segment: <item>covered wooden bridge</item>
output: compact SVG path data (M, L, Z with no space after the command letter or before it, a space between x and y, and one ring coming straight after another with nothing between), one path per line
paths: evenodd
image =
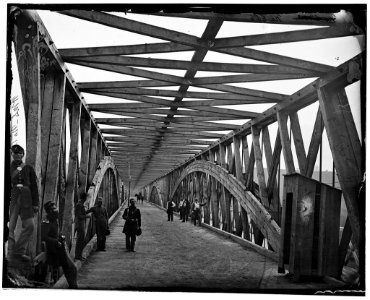
M40 208L36 218L38 226L29 249L34 264L22 270L22 275L35 281L46 254L42 248L40 225L45 216L42 206L47 200L56 203L60 212L60 231L65 237L73 258L75 243L75 223L74 208L80 192L89 193L85 205L91 207L101 195L114 225L109 250L122 221L117 219L129 198L141 192L144 197L143 214L149 219L167 206L167 201L174 201L178 210L180 201L197 199L206 204L202 209L202 229L196 234L209 239L209 229L217 236L225 236L245 246L242 250L267 257L275 274L292 274L291 282L303 282L306 277L332 278L336 280L331 288L349 286L364 289L364 264L365 100L365 6L325 6L314 10L306 6L284 6L274 7L241 5L203 6L192 7L188 5L45 6L37 7L8 5L8 74L7 109L20 99L24 110L26 162L34 167L38 181ZM18 115L7 113L7 146L22 142L15 134ZM168 228L160 232L150 229L143 241L149 248L171 232ZM166 288L166 282L152 277L153 285L101 286L95 288ZM85 243L93 250L94 225L87 222ZM179 246L187 237L178 238L169 247L176 258L182 251ZM20 264L5 260L10 271L15 273ZM18 79L21 93L15 96L11 89ZM5 189L5 213L8 209L10 190ZM239 281L234 287L244 291L250 288ZM153 257L142 265L149 270L155 261ZM243 263L245 258L236 244L232 244ZM173 285L181 291L193 284ZM211 290L218 278L203 287ZM219 268L214 276L231 271ZM97 265L97 277L105 271ZM162 251L154 251L161 260ZM99 263L92 255L91 264ZM267 288L260 284L251 288ZM11 160L6 150L6 162Z

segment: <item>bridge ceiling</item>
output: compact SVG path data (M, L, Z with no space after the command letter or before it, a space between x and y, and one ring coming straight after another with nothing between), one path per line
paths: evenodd
M224 136L249 121L259 117L268 109L286 100L295 93L362 51L361 42L363 37L360 31L353 23L350 14L345 12L308 14L295 12L268 14L245 12L230 14L197 11L182 13L165 12L159 9L144 13L138 9L121 9L117 5L113 12L107 11L71 10L53 11L42 10L38 12L69 70L76 80L76 86L84 95L85 100L108 146L124 182L131 176L133 185L140 187L167 173L204 150ZM248 11L248 6L238 6Z

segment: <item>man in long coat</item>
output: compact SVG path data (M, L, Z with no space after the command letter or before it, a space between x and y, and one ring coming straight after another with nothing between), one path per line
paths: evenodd
M126 208L123 214L122 218L126 220L125 225L124 223L123 233L125 233L126 237L126 250L128 251L135 252L134 247L135 247L136 235L137 231L141 226L141 215L140 210L136 207L135 202L135 201L132 197L130 200L130 207Z
M34 215L39 211L39 198L37 180L35 172L32 166L24 164L22 160L24 156L24 149L18 145L14 145L11 147L13 162L12 160L10 169L11 175L11 191L10 214L9 226L8 249L8 257L13 257L25 260L30 260L30 257L26 255L26 251L34 230ZM18 239L15 241L15 232L18 216L20 216L22 223L22 227Z
M97 241L97 251L105 251L106 235L108 227L108 214L106 208L102 206L102 202L103 202L101 197L99 197L97 201L97 206L95 206L91 208L86 211L86 214L92 212L95 220L96 229Z

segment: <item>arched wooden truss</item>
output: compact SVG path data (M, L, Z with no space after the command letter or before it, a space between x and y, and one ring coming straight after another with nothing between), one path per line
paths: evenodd
M160 188L156 185L154 185L156 184L152 185L150 191L148 201L156 204L160 206L164 206L166 204L163 200Z
M106 156L99 164L91 184L88 190L88 197L90 206L94 205L95 202L99 194L104 177L112 175L113 177L111 181L117 183L113 186L115 190L109 190L108 194L114 198L115 198L117 202L119 198L119 194L117 189L118 185L118 175L113 161L110 156ZM112 172L111 174L108 172ZM103 199L104 201L104 196Z
M246 186L239 180L232 175L225 169L213 163L205 161L195 161L184 168L173 187L169 198L172 199L178 187L185 177L194 172L202 172L210 175L223 185L228 191L249 214L252 219L275 251L278 252L279 248L280 228L265 208L255 196L251 192L246 190ZM223 215L230 214L226 209L226 203L224 203L220 206L225 209L222 213ZM225 202L225 199L220 200Z

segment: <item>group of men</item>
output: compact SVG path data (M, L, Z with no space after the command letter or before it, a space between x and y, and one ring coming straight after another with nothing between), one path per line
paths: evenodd
M12 161L10 166L11 184L11 194L9 206L9 217L5 217L5 222L9 222L9 228L7 234L5 234L5 241L8 241L8 247L7 260L17 260L31 263L31 258L28 254L28 248L33 236L35 225L34 217L39 211L39 198L37 178L34 168L23 163L23 159L25 152L23 148L19 145L13 145L11 148ZM70 288L77 288L77 269L70 256L64 238L59 231L59 213L55 203L51 201L47 201L44 205L46 215L41 225L41 240L46 243L47 261L48 264L55 267L62 267ZM102 198L98 198L97 205L85 210L84 204L87 197L86 193L79 194L79 200L75 207L75 219L77 238L75 254L75 260L83 260L82 251L85 245L85 221L91 211L94 217L97 239L97 251L105 251L105 243L108 226L108 214L106 209L102 205ZM20 216L21 224L17 239L16 238L16 231L17 221Z
M195 226L198 220L200 226L201 220L201 209L200 211L201 206L203 206L207 204L205 203L199 203L198 199L195 199L193 203L190 206L190 202L186 199L185 200L181 200L179 203L179 207L180 219L183 222L187 222L189 217L189 212L191 217L191 218L194 223ZM167 207L168 221L173 221L173 213L176 206L175 204L172 200L168 202Z

